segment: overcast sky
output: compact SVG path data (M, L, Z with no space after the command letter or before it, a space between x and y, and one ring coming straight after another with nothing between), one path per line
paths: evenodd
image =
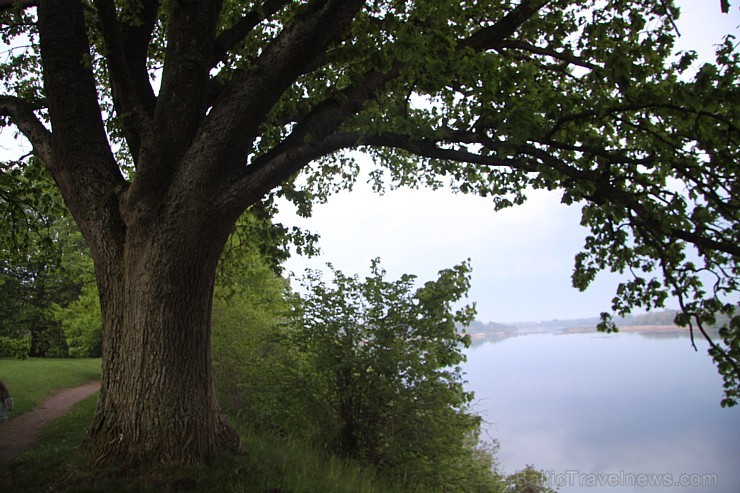
M367 275L371 258L380 257L389 277L396 278L403 273L416 274L421 282L435 278L437 271L470 258L473 270L470 300L477 303L479 320L503 322L560 319L594 316L609 310L619 277L604 272L585 294L572 288L570 282L574 256L581 248L587 231L579 225L579 209L562 205L558 193L538 191L531 193L525 205L494 213L490 199L453 194L447 191L411 190L391 191L382 196L376 195L360 180L354 191L340 193L330 198L327 204L316 206L312 219L297 218L288 207L282 207L279 219L286 224L299 226L321 235L322 257L310 259L295 256L286 263L288 270L300 274L306 268L324 269L327 261L346 274ZM724 34L737 33L740 22L739 0L733 2L731 15L721 14L719 0L682 0L682 16L677 22L680 33L679 49L692 49L713 60L713 44L719 43ZM373 163L365 159L364 171L370 169Z

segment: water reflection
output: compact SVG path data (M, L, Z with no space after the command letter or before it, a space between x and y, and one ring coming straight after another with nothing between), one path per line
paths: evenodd
M740 408L722 409L719 404L722 396L722 382L706 352L706 344L698 340L699 352L693 352L686 333L673 332L649 333L606 334L592 333L563 335L541 334L509 338L497 343L488 343L470 350L466 370L470 389L476 392L477 408L491 425L489 432L500 441L499 459L506 471L511 472L533 462L540 469L552 471L553 479L562 481L562 492L599 491L619 492L682 491L736 493L740 488ZM681 474L716 474L717 486L710 485L666 488L668 481L702 482ZM641 474L659 474L672 476L641 478L650 481L660 480L660 486L624 486Z
M644 331L634 332L638 335L650 339L690 339L689 331L683 330L678 330L674 331ZM702 336L694 334L699 338Z

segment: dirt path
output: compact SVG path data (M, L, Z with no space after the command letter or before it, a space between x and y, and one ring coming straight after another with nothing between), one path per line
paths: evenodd
M7 422L0 424L0 464L4 463L30 448L36 443L40 431L51 421L67 413L73 405L100 389L100 382L94 381L78 387L62 390L48 398L37 408L16 418L11 413L10 418Z

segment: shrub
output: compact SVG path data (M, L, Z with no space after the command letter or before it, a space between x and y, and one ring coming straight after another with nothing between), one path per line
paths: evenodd
M467 295L470 271L467 262L440 272L438 279L415 289L415 276L405 275L393 282L386 281L384 272L376 259L371 265L372 275L363 281L333 270L333 284L327 285L318 273L311 273L305 283L308 293L300 303L293 320L297 343L311 364L315 380L316 401L330 426L324 430L326 446L335 453L372 464L416 491L475 492L497 491L500 487L491 455L477 449L480 419L468 410L473 395L464 391L460 364L465 360L463 350L467 341L460 337L457 326L471 323L475 312L473 307L451 308Z
M61 325L68 349L69 355L75 357L100 357L102 349L102 323L97 286L92 282L84 287L79 297L64 308L58 306L54 306L54 318Z
M31 338L30 336L15 338L0 336L0 355L12 357L18 359L25 359L29 356L31 348Z

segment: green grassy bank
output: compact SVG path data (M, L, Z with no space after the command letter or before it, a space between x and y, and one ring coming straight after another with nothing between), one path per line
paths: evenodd
M0 467L0 491L29 492L47 491L60 492L180 492L291 493L390 493L400 491L369 470L331 457L298 443L253 434L241 428L245 452L238 454L226 454L197 466L157 471L91 468L87 462L83 442L85 433L94 413L97 394L76 404L69 413L51 423L41 434L39 442L33 449ZM30 411L57 389L79 385L100 377L100 360L54 359L32 359L24 360L0 359L0 378L4 379L14 395L20 412ZM19 413L13 412L9 426Z
M93 380L101 379L101 359L55 359L33 358L22 360L7 358L0 358L0 378L5 382L13 397L15 405L10 417L20 415L37 407L50 395L56 390L78 386Z
M75 405L70 413L53 422L43 431L38 446L0 468L0 491L27 492L50 491L59 492L98 492L102 491L156 493L188 491L196 492L273 493L390 493L399 491L368 470L323 455L298 444L263 436L255 436L241 429L246 453L219 456L199 466L154 471L113 468L95 469L88 465L82 446L85 432L94 412L96 396L92 396Z

